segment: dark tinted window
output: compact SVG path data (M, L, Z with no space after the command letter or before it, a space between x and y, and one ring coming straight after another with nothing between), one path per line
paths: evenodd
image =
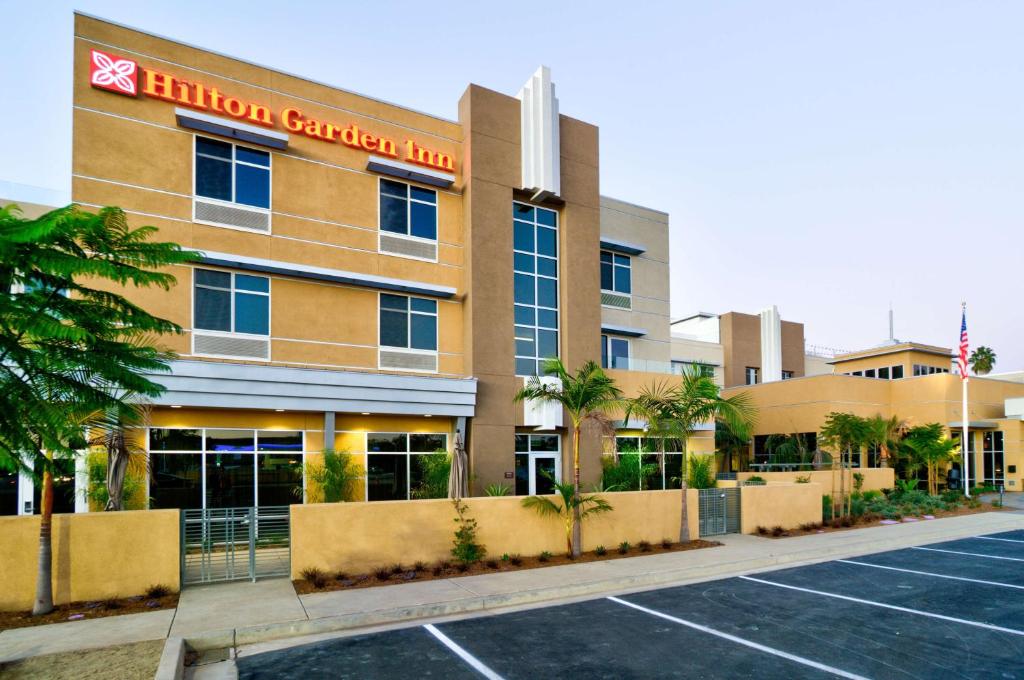
M174 429L152 428L150 432L150 451L202 451L202 440L201 431L197 429Z

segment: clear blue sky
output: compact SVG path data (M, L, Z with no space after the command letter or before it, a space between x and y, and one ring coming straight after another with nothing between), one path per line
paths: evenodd
M69 186L72 8L453 119L459 96L470 81L513 95L540 63L551 66L563 112L601 126L601 192L671 213L673 313L755 311L776 303L785 318L805 322L808 342L855 350L885 339L889 302L896 308L896 337L952 346L958 341L960 299L968 300L971 345L988 344L998 353L997 371L1024 368L1024 228L1024 2L671 2L661 3L311 2L30 2L2 0L5 38L0 44L5 106L0 107L0 180L60 189Z

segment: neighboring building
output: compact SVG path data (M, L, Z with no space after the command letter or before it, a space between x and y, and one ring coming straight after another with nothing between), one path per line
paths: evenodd
M599 195L598 127L560 114L548 70L541 68L515 97L470 84L458 104L458 120L444 119L80 14L75 16L72 200L86 207L120 205L135 225L155 224L162 238L202 252L199 263L173 268L179 283L170 290L132 290L134 302L183 326L185 333L164 340L178 355L169 375L153 376L168 389L154 406L144 440L152 472L144 481L151 507L212 507L287 504L305 496L304 464L327 447L352 452L367 469L363 499L404 499L414 496L430 457L466 442L473 494L494 483L510 484L518 494L550 489L544 472L560 477L572 466L562 411L515 403L514 396L547 357L560 356L572 370L588 360L603 361L628 395L670 373L668 215ZM56 494L58 511L84 508L85 467L69 462ZM584 483L599 480L603 445L596 433L587 433L581 447ZM33 511L32 485L24 480L0 502L4 513ZM710 450L714 441L706 427L690 439L692 450ZM622 423L624 436L641 436L643 423Z
M960 438L963 418L960 376L950 372L951 349L897 340L869 350L841 354L830 361L836 374L814 376L785 382L727 389L726 396L745 390L759 410L749 462L759 466L771 462L766 445L770 435L802 434L812 451L816 446L818 434L829 412L848 412L864 417L879 415L886 418L897 416L911 426L936 422L945 426L948 436ZM1004 484L1009 491L1020 491L1024 485L1024 384L992 376L972 377L969 383L968 419L971 457L970 471L972 483ZM878 451L867 450L855 459L855 465L873 467L878 465Z

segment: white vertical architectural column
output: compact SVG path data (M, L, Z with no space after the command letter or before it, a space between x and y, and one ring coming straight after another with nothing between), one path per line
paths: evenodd
M517 97L521 102L521 163L522 187L535 192L534 199L560 195L560 155L559 108L554 85L551 81L550 68L541 66L519 92Z
M563 422L563 407L559 402L526 399L524 403L524 425L541 431L554 430L562 426ZM538 378L541 384L553 388L559 388L560 382L555 376L542 376ZM524 385L529 383L530 378L524 378Z
M34 509L33 505L34 499L34 483L32 477L23 473L19 473L18 496L18 515L30 515L34 513Z
M782 380L781 318L777 306L773 306L760 312L761 332L761 379L764 383Z
M75 459L75 489L74 487L75 500L74 509L75 513L80 513L89 512L88 489L89 481L87 455L87 451L82 450L77 452Z

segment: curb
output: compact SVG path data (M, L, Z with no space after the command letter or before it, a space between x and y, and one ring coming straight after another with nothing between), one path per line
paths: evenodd
M737 576L797 563L810 564L906 547L967 537L978 533L978 527L964 527L952 531L938 523L935 530L914 536L912 540L899 536L882 539L872 536L859 537L856 541L775 555L771 554L732 562L727 567L720 563L684 567L664 571L648 572L568 585L553 586L504 594L471 596L445 602L377 610L311 619L252 626L201 634L185 639L190 648L201 651L258 643L287 638L344 631L374 626L549 602L602 594L609 594ZM1024 522L1017 516L983 528L986 533L1022 528ZM789 539L762 539L784 541Z
M166 640L158 667L153 680L182 680L184 673L184 666L186 647L185 639L178 637L171 637Z

